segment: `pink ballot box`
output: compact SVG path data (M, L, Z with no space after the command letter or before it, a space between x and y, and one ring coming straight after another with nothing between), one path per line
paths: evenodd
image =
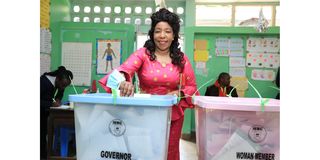
M197 152L198 152L199 160L231 160L248 159L279 160L280 138L279 122L280 116L280 101L275 99L270 99L265 104L264 111L261 111L261 100L258 98L238 98L222 97L200 96L196 96L194 99L195 108L196 130Z

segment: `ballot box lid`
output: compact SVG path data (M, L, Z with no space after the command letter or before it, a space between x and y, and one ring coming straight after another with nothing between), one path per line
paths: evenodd
M233 97L224 97L204 96L195 96L194 99L194 104L201 108L208 109L232 110L237 111L261 111L262 105L264 101L264 111L279 112L280 110L280 100L269 98L261 98L263 99L257 98L253 98Z
M114 105L125 105L146 106L151 106L170 107L177 103L177 98L176 96L166 95L151 95L147 97L122 97L118 96L114 98L112 94L108 93L96 93L92 94L85 94L69 95L69 102L88 103L111 104Z

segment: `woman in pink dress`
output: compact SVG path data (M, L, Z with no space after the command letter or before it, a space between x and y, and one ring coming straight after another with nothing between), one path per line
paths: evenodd
M121 73L122 73L126 80L121 82L119 86L121 96L132 96L134 89L132 82L132 78L137 71L140 83L140 89L142 93L161 95L180 95L181 99L178 104L172 107L172 113L168 151L168 160L179 160L179 143L184 117L184 110L187 108L193 108L194 106L191 101L192 95L198 95L196 81L192 67L186 55L178 48L179 44L178 39L179 39L180 19L176 14L172 13L164 8L152 14L151 18L152 22L151 27L148 34L150 38L145 42L144 47L137 50L120 66L116 69ZM109 74L102 78L99 82L108 93L112 90L106 85Z

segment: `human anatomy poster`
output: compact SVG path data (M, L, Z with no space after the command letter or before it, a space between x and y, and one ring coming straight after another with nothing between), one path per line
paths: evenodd
M97 42L97 57L97 74L105 74L118 67L121 63L121 51L122 53L121 44L121 40L106 40L98 39Z

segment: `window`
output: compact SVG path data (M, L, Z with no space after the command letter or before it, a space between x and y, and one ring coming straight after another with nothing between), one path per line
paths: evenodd
M80 22L80 18L78 17L74 17L73 20L73 22Z
M276 6L276 17L275 24L276 26L280 26L280 6Z
M125 13L128 14L130 14L132 10L131 11L131 7L126 7L125 9Z
M98 17L94 18L94 23L100 23L100 19L101 18Z
M196 5L196 25L199 26L230 26L232 25L231 21L232 17L232 6L230 5Z
M114 23L117 23L115 24L120 23L121 23L121 18L115 18Z
M257 24L259 16L260 11L261 7L263 12L264 17L268 20L269 24L269 26L271 26L272 10L272 6L236 6L235 11L235 26L240 26L238 25L247 26L254 26Z
M140 25L141 24L141 20L142 19L139 18L135 19L135 23L136 25Z
M80 11L80 7L77 5L78 6L74 6L73 9L74 12L77 13Z
M178 15L179 14L183 14L184 10L182 7L178 7L177 10Z
M151 14L152 12L152 8L151 7L147 7L145 11L147 15L148 14Z
M84 17L83 20L83 22L90 22L90 18L88 17Z
M196 6L196 26L252 26L256 25L259 17L260 10L262 7L264 17L266 18L269 24L268 26L280 26L280 17L277 13L280 8L279 6L280 0L195 0ZM181 12L178 7L176 11L178 14Z
M86 13L90 13L91 9L89 6L85 6L87 7L84 7L84 12Z
M145 24L148 25L152 24L151 23L151 19L150 18L146 18L145 20Z
M105 13L111 13L111 7L108 6L104 8Z
M100 7L99 6L95 6L94 9L94 13L100 13Z
M128 17L124 19L124 23L126 24L130 24L131 22L131 18L128 18Z
M135 7L135 13L139 13L137 14L141 13L142 9L141 7Z
M121 13L121 7L120 6L116 6L114 9L114 12L118 14Z
M110 23L110 18L109 17L105 17L104 19L104 23Z

